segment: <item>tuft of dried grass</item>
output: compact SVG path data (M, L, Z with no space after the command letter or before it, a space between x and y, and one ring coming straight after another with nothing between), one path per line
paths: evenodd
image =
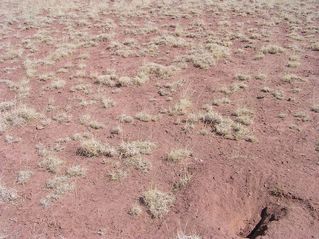
M52 173L57 173L60 167L64 162L64 161L55 156L51 155L47 155L39 164L39 166L47 170Z
M108 145L106 145L100 142L93 138L89 138L91 139L85 139L81 141L81 145L80 146L77 150L77 154L82 156L89 157L101 156L103 155L108 157L112 157L116 155L116 150L112 147Z
M17 181L18 184L23 184L27 183L33 174L33 172L29 170L21 170L23 171L19 171L17 177L16 181Z
M179 162L187 158L192 156L192 152L190 150L183 148L179 149L175 149L170 152L167 156L167 160L173 162Z
M156 189L150 189L144 193L142 198L144 203L147 207L151 215L155 218L160 218L162 217L169 212L169 208L171 207L175 200L174 196Z
M84 176L86 173L86 169L84 168L80 165L76 165L74 166L73 166L68 169L67 168L66 175L70 177L75 177Z
M9 203L7 202L15 201L18 197L16 190L11 188L6 187L3 183L0 182L0 202Z
M151 152L156 146L155 144L149 141L134 141L130 142L124 142L120 145L119 150L119 152L120 156L124 158L136 156L143 154L150 154Z

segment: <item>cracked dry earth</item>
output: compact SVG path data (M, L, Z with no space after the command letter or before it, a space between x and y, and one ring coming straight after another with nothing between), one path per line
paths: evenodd
M0 2L0 223L0 238L127 238L226 239L251 238L276 239L285 238L298 239L319 238L319 13L319 2L314 0L298 1L289 0L223 1L111 1L5 0Z

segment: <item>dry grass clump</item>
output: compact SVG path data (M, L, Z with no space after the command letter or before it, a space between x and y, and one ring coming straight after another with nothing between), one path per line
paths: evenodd
M124 158L136 156L143 154L150 154L151 152L156 146L155 144L149 141L134 141L130 142L124 142L120 145L119 150L119 152L120 156Z
M176 48L179 47L185 47L189 45L187 41L184 39L180 37L175 36L173 35L165 34L163 35L158 37L153 40L152 43L156 45L168 45Z
M211 126L213 131L217 134L222 136L227 139L234 139L236 140L243 139L247 141L252 141L253 137L251 136L249 131L246 127L246 126L240 123L235 122L229 118L225 118L219 114L213 111L209 111L200 115L200 120L204 123Z
M289 60L287 66L291 68L295 68L299 66L300 65L299 58L298 56L294 55L293 55L289 57Z
M280 100L284 99L284 95L283 91L278 89L279 90L275 90L272 94L276 99Z
M176 70L178 69L172 66L165 66L160 64L154 63L147 63L141 67L136 77L134 77L134 83L138 85L140 85L144 83L149 80L152 76L158 79L162 79L166 80L170 78Z
M288 114L282 112L278 114L278 118L284 119L287 115Z
M96 121L92 119L93 118L89 115L82 115L80 119L80 123L84 125L93 129L99 129L104 128L104 125L103 124Z
M120 121L118 122L125 123L132 123L134 120L135 119L131 116L125 114L121 114L117 119Z
M223 104L228 104L230 103L230 99L226 97L221 98L212 100L212 105L219 106Z
M126 76L123 76L119 78L118 81L118 85L124 87L134 84L134 80L130 77Z
M73 166L68 169L67 168L66 174L67 176L72 177L84 176L86 173L86 169L84 168L80 165L77 165Z
M159 95L162 96L167 96L171 95L175 92L177 91L175 90L183 84L183 81L179 80L180 81L175 81L171 83L166 83L160 86L160 88L158 92Z
M25 124L40 117L40 114L33 109L24 105L23 105L16 107L11 110L3 112L0 115L0 131L4 131L7 127L14 126L20 126Z
M136 43L134 39L128 39L123 42L125 43L114 41L113 40L107 48L107 50L110 50L113 56L114 55L120 56L125 58L130 57L136 57L140 56L139 52L135 49L138 49L138 45Z
M69 178L65 176L55 176L54 178L47 181L46 186L47 188L52 190L52 192L40 201L41 205L45 207L47 207L53 202L57 200L61 197L68 192L72 191L74 189L75 185L72 182L71 183Z
M297 68L300 64L300 62L296 61L288 61L288 62L287 66L291 68Z
M261 87L261 92L268 93L272 91L272 89L266 86L265 85L262 89Z
M14 108L16 104L14 101L3 101L5 102L0 102L0 112L3 112L8 111Z
M310 119L308 115L304 112L296 112L292 115L299 120L300 120L304 122L309 121Z
M145 159L139 156L133 156L135 157L130 157L125 160L125 162L127 165L132 166L137 170L141 171L145 173L149 171L151 167L151 163Z
M311 107L311 111L316 112L314 113L319 113L319 104L316 104Z
M173 150L168 154L166 159L169 161L174 162L179 162L187 158L192 156L192 152L190 150L183 148L179 149L175 149Z
M211 53L208 51L203 49L201 50L193 51L186 59L187 61L192 63L194 67L202 69L207 69L214 64L215 64L215 59Z
M5 135L5 142L9 144L21 142L19 141L23 140L19 137L16 137L11 135Z
M109 75L104 75L96 76L95 79L96 77L95 83L98 84L105 85L111 87L122 87L131 85L139 83L132 78L127 76L123 76L119 77L114 74L107 74Z
M64 162L64 161L55 156L51 155L47 155L39 164L39 166L43 168L52 173L57 173L60 167Z
M137 216L141 214L142 212L142 208L138 205L134 205L129 209L128 214L132 216Z
M230 95L242 89L244 89L248 87L247 85L242 82L237 82L232 84L228 87L222 87L219 91L225 94L226 95Z
M182 232L179 232L176 237L176 239L203 239L198 235L187 235Z
M186 187L191 180L192 176L188 173L185 173L181 175L178 181L176 181L173 185L173 190L176 191L180 190Z
M61 124L62 123L67 123L71 122L72 118L72 116L65 112L60 112L52 116L52 118L55 122L56 121Z
M15 201L18 197L16 190L11 188L6 187L5 185L0 182L0 202L4 202L5 203L13 201Z
M26 97L29 96L31 87L30 88L29 82L31 82L27 79L24 79L18 82L8 81L1 80L3 81L0 81L7 84L9 89L14 91L15 92L16 92L18 100Z
M23 171L19 171L17 176L17 180L16 180L18 184L23 184L27 183L33 174L33 172L29 170L21 170Z
M238 74L235 76L235 80L236 79L240 81L247 81L251 79L251 76L250 75L242 74Z
M144 192L142 199L144 203L147 207L149 211L154 218L160 218L162 217L169 212L169 209L173 204L175 200L174 196L156 189L151 189L146 192Z
M244 107L245 108L239 108L235 111L233 115L236 116L236 121L240 123L245 125L249 125L251 124L253 119L253 115L254 115L252 111Z
M70 182L69 178L65 176L55 176L54 178L47 181L46 186L47 188L52 189L60 195L64 194L64 193L72 190L73 188L73 186Z
M188 62L192 62L193 66L201 69L207 69L213 65L214 65L216 61L227 56L229 54L229 50L228 47L215 43L209 43L204 46L206 47L198 46L193 48L188 55L183 58Z
M121 169L117 169L115 170L114 170L108 173L109 178L113 181L119 181L125 178L126 176L127 178L127 172Z
M55 80L51 82L50 87L54 89L61 89L65 86L66 82L63 80Z
M82 106L86 106L96 104L96 100L90 99L78 99L80 100L79 105Z
M258 80L265 80L267 76L264 74L259 74L255 76L255 79Z
M70 91L73 92L77 91L82 92L87 95L91 93L92 92L92 88L91 84L86 84L80 83L82 84L77 84L71 87Z
M123 129L119 126L114 126L116 127L112 127L110 131L111 134L114 135L116 134L117 135L121 134L123 131Z
M151 115L147 113L143 112L140 112L136 114L135 117L137 119L144 122L155 121L157 120L157 117L153 115Z
M191 107L192 103L189 99L183 98L179 100L173 107L174 108L169 109L170 116L171 115L182 115L186 114L188 108L189 109Z
M101 98L101 102L103 106L103 107L107 109L115 106L115 104L114 100L110 98L103 97Z
M85 139L81 141L81 145L80 146L77 150L77 154L82 156L89 157L101 156L103 155L108 157L112 157L116 155L116 150L112 147L108 145L106 145L100 142L93 138L89 138L91 139Z
M107 74L105 75L101 75L96 77L95 83L98 84L99 84L111 87L120 86L118 80L119 78L114 74Z
M319 42L316 42L312 44L310 48L311 48L311 50L315 51L319 51Z
M276 45L269 45L265 46L261 48L261 52L265 54L276 54L281 53L285 50L281 47Z
M281 79L285 82L291 83L298 82L303 82L304 80L300 77L294 74L287 74Z

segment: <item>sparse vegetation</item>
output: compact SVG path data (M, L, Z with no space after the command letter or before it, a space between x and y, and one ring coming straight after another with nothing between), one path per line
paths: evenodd
M93 138L89 139L85 139L81 141L81 145L80 146L77 150L77 154L87 157L91 157L104 155L105 156L112 157L116 155L116 150L112 147L108 145L102 143Z
M198 235L187 235L182 232L178 233L178 234L176 238L177 239L200 239L202 238Z
M3 202L3 203L7 203L13 201L15 201L18 197L16 190L11 188L6 187L3 183L0 182L0 203Z
M127 158L125 161L126 164L132 166L136 169L145 173L149 171L151 167L151 163L147 160L143 158L140 156L135 156L133 157Z
M253 117L253 112L250 110L244 107L242 108L238 108L234 113L234 114L236 117L236 121L242 124L246 125L250 125L252 123Z
M156 218L160 218L162 217L169 212L169 208L171 207L175 200L175 198L171 195L164 192L160 191L157 189L150 189L143 194L143 201L144 203L147 207L151 215Z
M51 179L46 182L46 187L51 190L51 193L46 196L47 197L42 198L40 202L43 207L47 207L51 205L53 202L57 200L65 194L73 190L74 190L75 185L71 182L69 178L65 176L55 176L55 177Z
M28 107L24 105L23 105L13 108L12 110L6 111L1 115L0 122L0 131L5 131L8 127L13 126L19 126L31 121L40 117L40 114L36 112L33 108Z
M304 122L308 121L310 120L308 115L304 112L296 112L292 115L299 120L303 121Z
M220 114L213 111L209 111L200 115L200 120L207 125L211 126L213 131L217 134L222 136L228 139L236 139L234 140L244 139L248 141L253 141L253 138L246 126L241 123L245 122L250 123L251 118L251 114L240 114L242 115L242 119L238 117L237 118L238 120L243 122L238 123L235 122L229 118L226 118L220 115ZM237 113L241 113L243 112L239 112ZM247 122L245 121L243 120L247 120Z
M311 49L314 51L319 51L319 42L316 42L311 45Z
M19 171L17 177L17 183L19 184L23 184L27 183L33 174L33 172L29 170L21 170L23 171Z
M189 173L185 173L181 175L178 181L175 182L173 186L173 190L176 191L180 190L186 187L190 181L192 177Z
M52 155L47 155L39 164L39 166L47 170L52 173L57 173L60 167L63 163L63 161L57 157Z
M180 149L176 149L171 151L167 156L167 160L173 162L179 162L191 156L192 156L192 152L191 151L187 149L182 148Z
M110 172L109 173L108 175L111 180L114 181L119 181L125 178L126 176L127 178L127 172L121 169L117 169L115 170L114 170Z
M133 216L137 216L141 214L142 212L142 208L138 205L133 205L128 212L129 215Z
M276 90L272 93L275 98L279 100L280 100L284 99L284 95L283 91L278 89L279 90Z
M285 50L281 47L276 45L268 45L263 47L262 47L261 51L263 52L261 53L268 54L276 54L281 53Z
M120 156L126 158L126 157L130 157L137 156L143 154L150 154L151 152L156 146L155 144L149 141L134 141L130 142L124 142L120 145L119 150L119 152Z
M86 169L79 165L74 165L76 166L73 166L69 168L68 168L66 172L67 176L72 177L84 176L86 173Z
M174 238L179 239L228 238L284 235L288 238L318 235L318 228L315 193L309 191L314 187L302 187L302 183L315 182L319 151L318 130L318 33L318 0L199 1L147 0L122 1L3 0L0 9L0 211L0 238L15 237L38 238L47 237L76 238ZM284 190L273 194L271 187L277 185ZM297 222L299 227L284 230ZM257 222L261 212L263 226ZM303 215L302 220L290 215ZM154 221L142 226L151 217ZM132 224L123 226L120 222Z
M311 111L316 112L314 113L319 113L319 104L316 104L311 107Z
M115 133L117 135L122 133L123 130L122 129L120 126L116 126L112 128L111 127L110 133L114 135Z
M115 103L112 99L103 97L102 96L101 100L103 107L107 109L108 108L114 107L115 105Z
M229 98L225 97L222 98L213 100L212 103L212 105L219 106L223 104L229 104L231 102Z
M182 99L181 99L174 105L172 109L169 110L171 115L184 115L189 107L192 105L191 101L188 99L184 98Z
M144 112L140 112L136 114L135 118L141 121L146 122L152 121L156 121L157 117Z
M283 81L286 82L291 83L298 82L302 82L303 80L302 78L297 76L293 74L287 74L283 77Z
M243 74L239 74L235 76L236 79L240 81L247 81L251 79L251 76L249 75Z
M119 122L124 123L132 123L134 120L132 116L128 116L128 115L123 114L118 117Z
M98 122L95 119L94 121L90 115L83 115L80 119L81 124L82 124L93 129L99 129L104 128L104 125L102 123Z

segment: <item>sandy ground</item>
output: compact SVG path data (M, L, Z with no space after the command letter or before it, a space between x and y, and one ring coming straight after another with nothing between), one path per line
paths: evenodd
M237 238L286 238L297 239L319 238L319 80L319 5L317 1L272 1L200 1L186 2L155 1L109 2L102 4L81 1L68 4L51 0L45 4L40 1L3 2L0 20L0 238L176 238L180 239ZM156 189L174 198L160 217L155 216L145 201L145 192ZM124 155L120 145L135 141L150 141L156 146L148 153L137 152L133 155L143 160L143 166L132 164L133 157ZM102 153L90 158L80 153L81 146L90 137L110 146L115 152L111 156ZM168 160L168 154L174 149L187 149L190 153L175 162ZM71 166L79 166L84 172L74 175L70 174ZM123 114L133 117L133 121L126 123L118 118ZM50 166L43 161L53 158L61 162ZM50 180L58 178L65 181L55 187ZM236 115L237 109L249 109L248 114ZM145 120L135 115L140 112L147 113ZM113 103L105 104L105 99L112 99ZM206 118L214 114L213 121ZM21 175L30 175L22 180ZM118 133L113 127L121 128ZM138 208L133 214L132 207Z

